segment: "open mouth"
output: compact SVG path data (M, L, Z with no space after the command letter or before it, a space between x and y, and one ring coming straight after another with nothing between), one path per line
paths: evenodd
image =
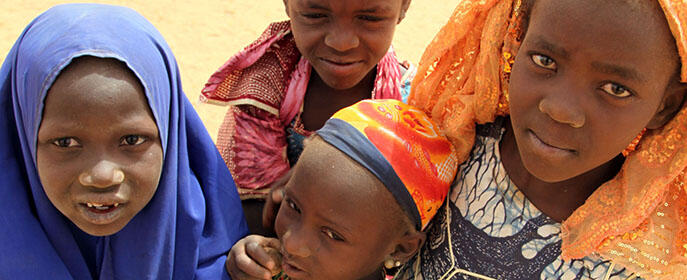
M85 205L89 211L95 212L98 213L107 213L112 211L119 207L120 203L113 203L109 204L86 202L88 203L82 203L82 205Z

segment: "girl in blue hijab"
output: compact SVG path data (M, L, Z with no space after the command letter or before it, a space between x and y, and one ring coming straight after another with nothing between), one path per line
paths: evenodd
M162 37L151 24L136 12L123 7L89 4L56 5L29 24L8 54L0 73L0 188L0 279L217 279L228 278L225 268L226 254L235 242L246 234L247 230L237 193L230 175L199 118L183 93L175 59Z

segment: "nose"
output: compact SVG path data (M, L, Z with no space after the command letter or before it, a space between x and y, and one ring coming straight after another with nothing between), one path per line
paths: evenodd
M551 94L541 99L538 105L538 110L547 115L556 122L569 125L574 128L580 128L584 126L586 119L584 112L581 107L569 98L563 98L555 94Z
M307 241L308 237L305 235L303 230L299 230L295 227L290 227L282 237L282 245L285 251L290 255L303 258L310 256L312 253L311 249Z
M334 28L333 28L326 34L324 42L329 47L339 52L344 52L358 47L360 43L359 38L354 29L348 25L339 23L333 23Z
M100 188L106 188L115 185L121 184L124 180L125 176L122 170L119 165L110 161L105 160L101 160L92 167L86 170L80 174L78 178L80 183L85 186L88 186Z

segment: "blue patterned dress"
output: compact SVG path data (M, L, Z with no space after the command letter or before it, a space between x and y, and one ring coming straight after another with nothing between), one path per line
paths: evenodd
M502 165L498 145L504 130L505 119L499 119L494 123L477 127L475 145L468 160L461 165L449 197L427 229L427 241L416 257L401 269L395 279L615 279L637 279L630 272L619 266L614 266L596 256L565 262L561 258L561 225L537 209L511 181Z

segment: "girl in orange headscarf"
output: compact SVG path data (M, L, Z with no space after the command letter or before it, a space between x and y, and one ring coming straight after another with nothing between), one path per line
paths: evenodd
M628 0L603 1L583 0L499 0L475 1L465 0L458 5L452 17L425 52L408 102L427 111L454 143L462 164L448 199L428 228L428 241L414 260L405 266L397 277L401 279L463 279L469 277L484 279L680 279L687 273L687 200L684 171L687 166L687 109L683 105L687 79L687 2L666 0L652 1Z

